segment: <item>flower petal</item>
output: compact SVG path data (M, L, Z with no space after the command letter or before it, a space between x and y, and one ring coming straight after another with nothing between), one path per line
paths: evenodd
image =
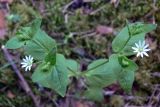
M152 49L145 49L142 51L147 52L151 50Z
M138 52L137 55L138 58L140 56L140 52Z
M133 50L138 50L136 47L132 47Z
M21 66L22 68L27 67L27 64Z
M149 55L145 52L143 52L144 55L148 57Z
M28 65L25 69L26 72L28 69Z
M145 41L143 41L141 46L144 47L145 45Z
M28 62L28 56L25 56L25 58Z
M149 45L150 44L147 44L142 48L146 49Z
M132 52L136 53L139 51L136 50Z
M139 47L143 46L141 45L141 41L140 40L138 44L139 46Z
M140 55L143 59L143 53L140 53Z
M24 64L28 64L25 62L21 62L22 66Z
M29 72L31 70L31 66L29 66L28 68Z
M136 42L135 44L138 49L139 47L139 46Z
M27 60L23 58L23 60L22 58L23 62L27 62Z

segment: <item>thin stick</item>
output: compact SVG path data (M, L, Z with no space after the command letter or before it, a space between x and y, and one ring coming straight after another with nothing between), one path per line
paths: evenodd
M74 2L74 0L65 5L62 11L64 13L66 13L68 8L70 7L68 6L71 6Z
M90 15L93 15L104 9L106 6L105 4L104 6L102 6L99 8L90 13Z
M14 72L16 73L19 78L21 82L21 88L22 86L23 90L25 90L25 91L32 99L36 107L43 107L41 106L40 106L39 102L36 97L33 93L31 89L26 81L21 73L18 69L14 62L13 61L11 57L11 56L8 51L5 47L6 46L2 45L2 49L7 61L10 63L12 67Z
M152 101L155 94L158 88L158 86L155 86L155 87L151 96L148 102L148 106L151 106L152 105Z

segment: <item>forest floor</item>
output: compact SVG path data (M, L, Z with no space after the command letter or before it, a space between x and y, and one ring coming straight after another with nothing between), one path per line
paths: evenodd
M147 34L146 40L152 50L149 54L149 56L142 59L131 57L139 66L132 89L132 93L128 94L123 91L118 84L114 84L104 89L105 92L110 94L104 95L105 100L100 102L88 100L77 96L68 94L63 98L54 93L53 91L36 85L31 81L31 75L33 71L29 72L23 72L19 63L24 55L23 51L21 49L17 50L8 50L19 70L21 70L22 75L30 86L31 90L39 100L42 106L47 107L160 107L160 25L160 0L72 0L4 0L0 0L0 46L4 45L9 38L13 37L18 29L22 26L24 26L39 16L43 19L41 28L59 43L58 52L63 53L66 58L72 58L78 61L84 68L92 61L99 58L107 58L112 54L111 44L113 39L117 34L125 25L127 20L131 23L135 22L154 23L158 25L156 30ZM0 107L36 107L33 99L29 94L25 92L21 85L21 81L13 71L13 70L5 55L4 51L0 48ZM76 84L78 88L81 84L76 81L72 85ZM79 89L72 89L75 90L79 90Z

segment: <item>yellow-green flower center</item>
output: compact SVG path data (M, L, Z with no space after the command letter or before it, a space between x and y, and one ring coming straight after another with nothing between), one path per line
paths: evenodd
M139 50L138 48L139 52L143 52L143 48L139 48Z

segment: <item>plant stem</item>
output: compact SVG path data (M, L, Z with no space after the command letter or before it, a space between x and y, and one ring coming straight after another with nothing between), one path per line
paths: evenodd
M77 73L73 70L71 68L68 67L66 68L74 74L74 76L77 76Z
M85 73L92 70L97 68L103 65L109 61L110 60L106 60L106 61L94 67L89 69L84 72L81 73Z
M128 32L129 36L123 47L122 47L120 51L117 52L120 53L122 49L126 46L129 41L131 37L131 32L130 31L128 22L126 21Z
M129 27L128 21L126 20L127 27L128 29L129 37L131 37L131 33Z

